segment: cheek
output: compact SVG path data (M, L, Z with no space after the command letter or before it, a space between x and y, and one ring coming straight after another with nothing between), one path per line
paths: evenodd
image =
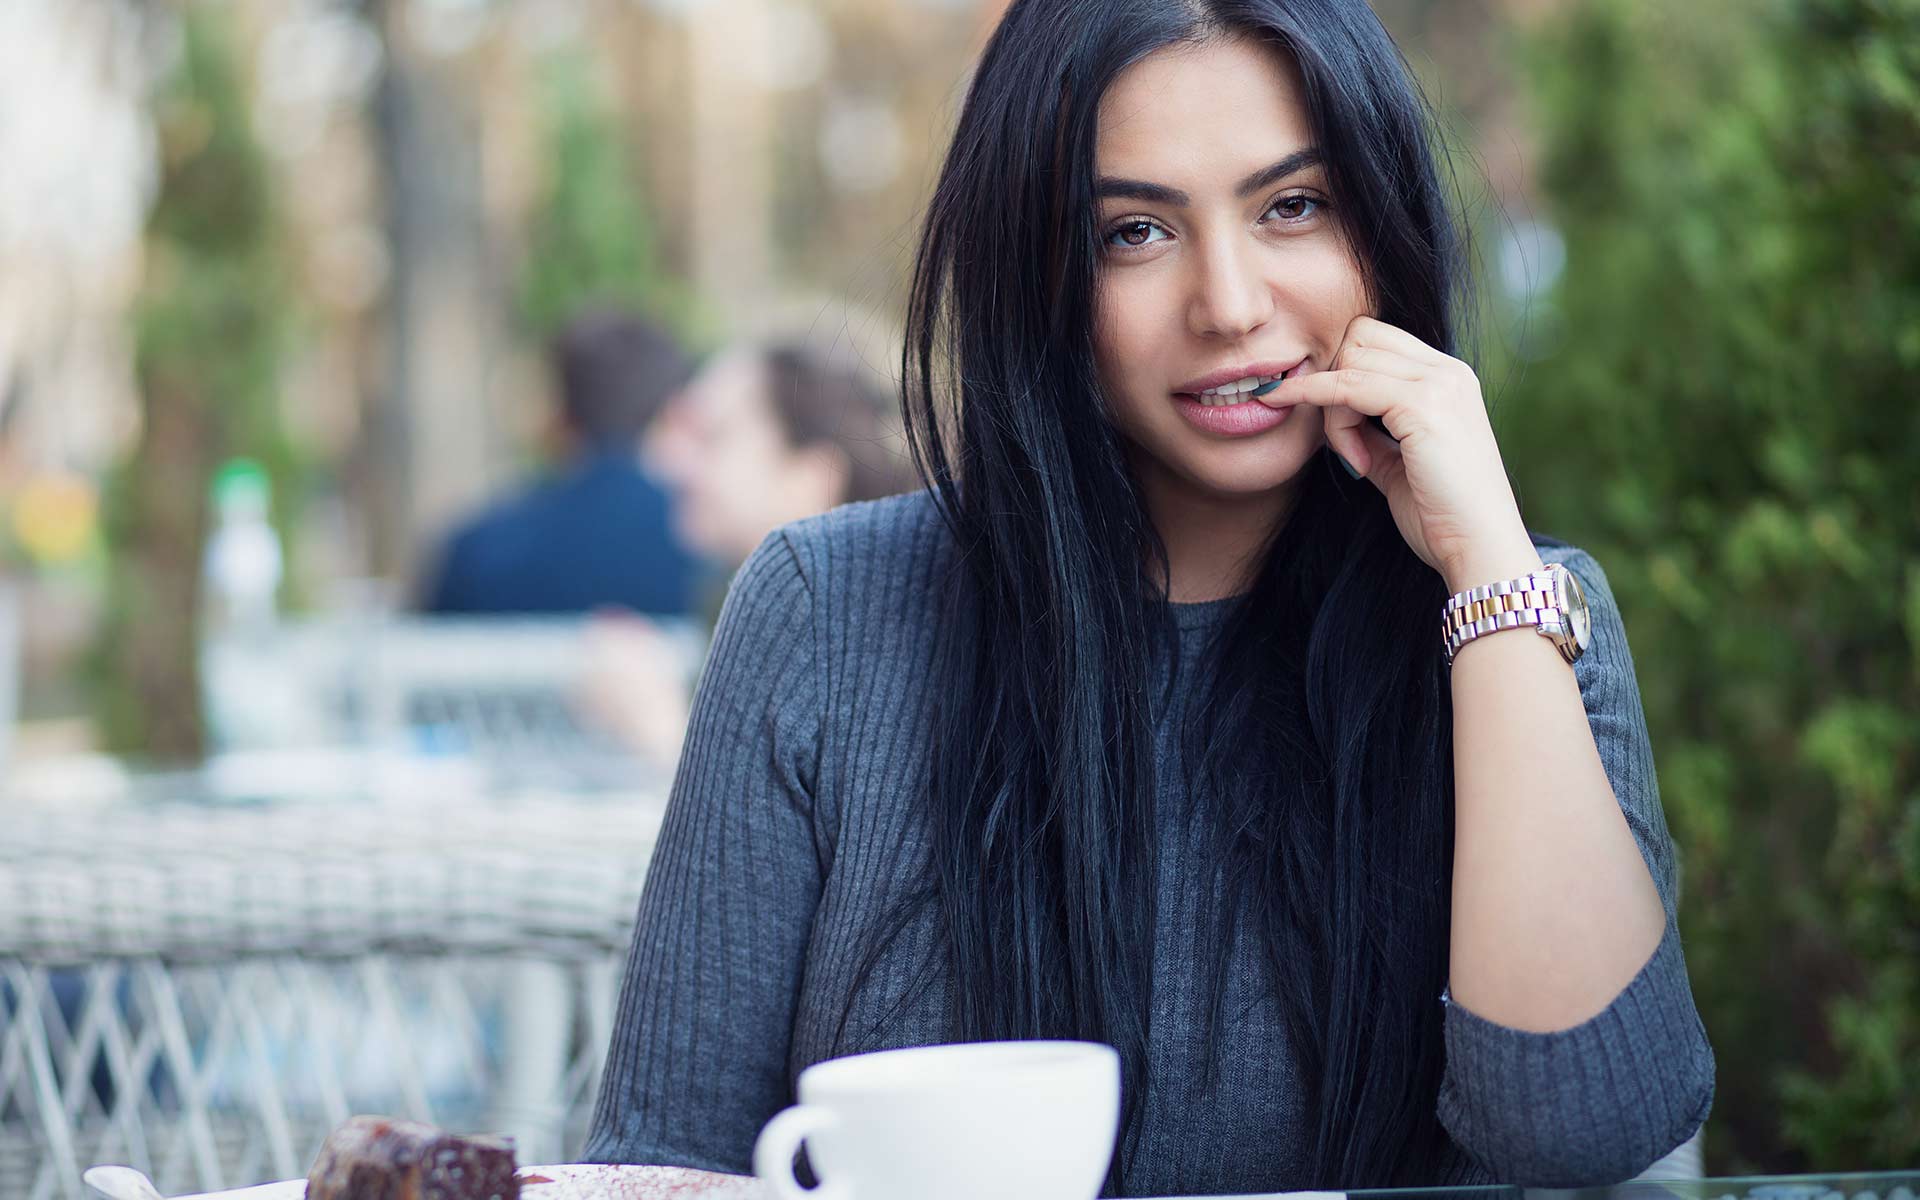
M1137 270L1117 272L1102 284L1096 301L1094 322L1096 350L1118 362L1134 362L1146 357L1151 348L1165 340L1166 324L1173 312L1168 287L1149 278L1150 272Z
M725 473L726 485L714 499L729 511L750 516L766 505L766 496L777 488L784 477L786 457L776 435L756 426L749 432L743 430L731 448Z
M1140 285L1145 281L1121 279L1117 282L1103 282L1095 307L1093 327L1094 352L1103 384L1123 421L1128 411L1143 402L1135 393L1154 390L1165 373L1159 360L1160 352L1174 341L1167 335L1173 315L1168 310L1164 290Z
M1317 327L1336 327L1340 333L1353 318L1372 311L1358 264L1341 248L1330 244L1319 251L1296 262L1287 276L1288 301L1311 318Z

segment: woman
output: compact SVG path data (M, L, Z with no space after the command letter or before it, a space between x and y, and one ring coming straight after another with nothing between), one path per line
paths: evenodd
M1109 1190L1138 1195L1479 1182L1592 1184L1628 1178L1695 1131L1710 1105L1714 1064L1690 995L1674 921L1674 868L1624 632L1599 566L1580 550L1526 532L1470 369L1451 356L1462 253L1424 134L1427 118L1392 43L1361 0L1015 1L982 57L925 225L911 310L909 430L934 494L841 509L771 536L744 567L728 601L644 900L590 1154L743 1171L755 1129L788 1099L796 1070L830 1055L914 1042L1032 1036L1099 1038L1122 1051L1126 1108ZM1450 654L1438 635L1449 596L1554 564L1586 585L1594 627L1574 665L1528 628L1490 630Z

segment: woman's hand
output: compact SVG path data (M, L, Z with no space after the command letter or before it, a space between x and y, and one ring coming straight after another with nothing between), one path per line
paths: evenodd
M1305 403L1323 408L1327 441L1334 451L1385 495L1402 536L1421 559L1445 576L1453 592L1540 567L1513 495L1475 373L1466 363L1433 349L1408 332L1364 314L1350 323L1331 364L1325 370L1288 379L1258 400L1276 408ZM1380 416L1394 438L1385 437L1366 418Z

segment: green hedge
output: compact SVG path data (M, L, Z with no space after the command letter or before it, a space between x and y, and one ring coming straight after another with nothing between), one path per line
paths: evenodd
M1682 929L1698 999L1719 1057L1719 1089L1706 1147L1714 1172L1920 1166L1920 0L1581 0L1558 11L1526 40L1526 102L1540 133L1546 214L1565 239L1565 271L1506 341L1518 357L1491 370L1505 454L1530 524L1589 546L1607 569L1630 630L1669 817L1684 860Z

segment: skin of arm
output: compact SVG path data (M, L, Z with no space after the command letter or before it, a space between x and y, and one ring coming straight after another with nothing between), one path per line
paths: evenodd
M1482 636L1462 647L1452 667L1456 801L1450 964L1452 999L1486 1020L1541 1034L1571 1028L1598 1014L1628 985L1660 944L1667 920L1657 889L1605 774L1572 668L1547 639L1523 628ZM1544 563L1524 531L1477 549L1444 572L1450 593L1540 570Z

